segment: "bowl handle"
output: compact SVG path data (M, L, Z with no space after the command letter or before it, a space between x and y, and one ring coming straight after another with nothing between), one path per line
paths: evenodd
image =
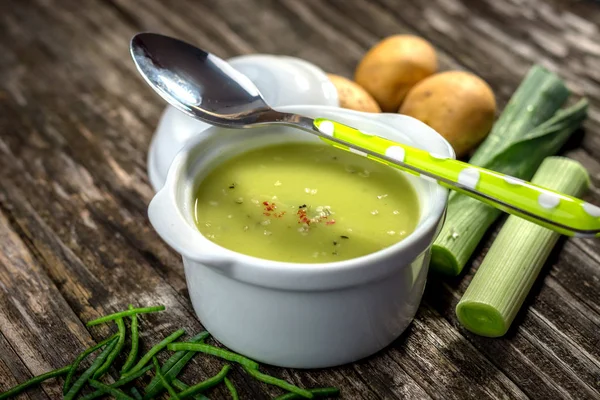
M210 242L201 236L200 232L190 226L178 208L174 193L163 187L154 197L151 201L148 208L148 214L150 222L161 238L171 247L184 257L206 265L220 268L232 265L232 260L227 257L215 254L215 250L210 248Z

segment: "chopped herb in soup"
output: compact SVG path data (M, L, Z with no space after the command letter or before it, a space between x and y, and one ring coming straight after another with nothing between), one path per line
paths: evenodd
M270 146L244 153L220 165L200 183L194 202L195 221L201 233L210 240L233 251L270 260L301 263L316 263L340 261L373 253L400 241L413 231L420 217L417 197L411 185L397 170L350 153L325 145L296 143Z

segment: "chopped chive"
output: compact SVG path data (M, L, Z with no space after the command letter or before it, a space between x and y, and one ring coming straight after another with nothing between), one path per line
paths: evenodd
M138 390L134 387L133 386L130 390L130 392L134 398L136 400L141 400L143 399L141 395Z
M179 329L173 333L156 345L151 348L140 360L132 369L123 375L123 377L133 374L138 371L146 365L151 359L155 355L160 351L165 348L168 344L185 334L185 329Z
M231 368L230 365L225 365L218 374L199 383L189 387L189 388L179 393L179 398L182 399L193 396L196 393L204 391L217 385L222 382L225 377Z
M183 391L189 388L189 385L186 384L178 379L175 378L171 383L175 387L181 391ZM196 400L208 400L210 399L201 393L199 393L192 396Z
M283 389L296 394L304 398L312 398L313 394L309 391L298 387L285 381L260 372L256 369L252 369L244 368L248 374L258 380L267 384L277 386Z
M176 400L180 400L178 395L177 393L161 372L161 367L159 363L157 358L153 355L152 359L155 369L156 376L161 380L162 384L167 390L170 396Z
M258 369L259 365L254 361L238 354L209 345L203 344L184 342L180 342L176 343L172 343L168 345L168 349L174 351L183 350L196 351L216 356L232 362L235 362L249 369Z
M49 379L67 374L71 370L71 365L68 365L62 368L53 370L38 376L34 377L23 383L16 386L1 394L0 395L0 400L1 400L16 396L27 389L44 381Z
M317 388L308 390L316 397L337 397L340 392L338 388L332 387L325 388ZM302 397L294 393L288 393L277 397L273 400L290 400L301 399Z
M157 306L141 308L132 309L125 311L123 311L108 315L91 321L85 325L89 327L103 323L120 318L128 317L133 315L145 313L150 313L157 312L165 310L165 305L161 305Z
M184 367L197 353L193 351L178 351L163 364L162 371L166 378L171 381L177 377L177 376ZM154 379L146 386L144 399L148 399L152 398L158 394L164 389L159 378L154 376ZM206 331L204 331L191 338L189 341L195 343L204 341L204 340L211 335Z
M73 363L71 364L70 369L65 379L63 387L63 394L67 393L71 385L71 382L75 374L77 369L80 364L88 355L102 347L119 335L116 333L110 337L87 349L80 353Z
M110 387L115 388L125 385L130 382L146 374L149 370L153 368L153 365L148 365L136 373L121 379L109 385ZM82 397L78 400L92 400L102 396L104 393L98 390Z
M131 315L131 349L126 360L126 361L121 370L121 374L126 373L135 363L137 357L139 345L139 336L138 321L137 314ZM129 311L134 309L132 304L129 305Z
M78 378L69 390L64 396L64 400L71 400L75 397L85 384L105 361L109 356L115 347L117 343L117 339L113 339L106 347L102 352L94 361L90 367Z
M231 396L232 400L239 400L239 397L236 389L232 382L226 377L224 378L224 382Z
M126 335L126 329L125 324L122 318L116 319L116 323L118 327L118 338L117 343L114 349L111 353L107 358L103 365L94 373L93 378L97 379L106 373L116 358L120 353L123 347L125 341Z
M134 400L134 398L126 394L120 390L115 388L110 387L110 386L100 382L93 379L89 379L89 384L100 391L104 394L108 394L112 396L118 400Z

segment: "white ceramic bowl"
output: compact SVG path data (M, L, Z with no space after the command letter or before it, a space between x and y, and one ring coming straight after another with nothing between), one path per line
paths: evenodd
M166 182L148 206L150 221L161 237L182 255L190 297L199 319L215 338L231 349L258 361L279 366L301 368L329 367L354 361L373 354L390 343L402 333L413 318L421 299L425 284L430 254L430 247L441 226L448 196L447 190L436 184L407 174L419 197L421 216L415 231L401 242L373 254L349 260L325 264L296 264L265 260L237 253L221 247L205 238L195 227L192 213L193 195L199 183L216 165L237 154L265 145L291 141L318 142L318 138L305 132L285 127L275 127L246 130L229 130L213 127L200 137L192 139L176 157L169 170ZM449 144L431 128L413 118L395 114L368 114L333 107L311 106L289 106L281 109L309 116L335 119L354 127L450 157L455 156Z

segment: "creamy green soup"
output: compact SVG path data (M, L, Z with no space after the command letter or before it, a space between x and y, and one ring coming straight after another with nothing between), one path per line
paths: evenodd
M222 164L208 175L200 184L194 202L194 216L198 228L205 237L222 246L240 253L271 260L301 263L318 263L345 260L375 252L402 240L414 230L419 218L419 209L417 197L410 183L396 170L354 154L325 145L296 143L270 146L245 153Z

